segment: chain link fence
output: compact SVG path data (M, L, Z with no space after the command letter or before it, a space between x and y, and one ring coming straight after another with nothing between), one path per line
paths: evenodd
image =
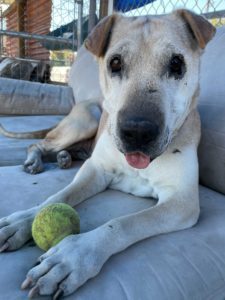
M50 50L50 56L51 62L53 66L51 79L56 82L67 82L70 68L76 56L77 49L81 46L83 41L88 34L89 31L94 27L98 20L98 1L90 1L86 0L82 1L66 0L53 0L52 11L52 19L51 26L50 35L58 37L62 37L71 41L70 46L62 44L55 45L52 43L47 45Z
M83 40L91 29L97 23L99 16L99 0L38 0L0 0L0 76L19 79L42 82L59 83L67 83L69 70L76 56L76 52Z
M126 15L131 16L147 15L148 14L156 15L165 14L170 12L175 9L182 8L189 9L199 14L203 15L212 22L214 26L220 26L225 25L225 0L149 0L129 0L127 1L119 0L115 2L115 8L118 10L123 11Z
M84 39L100 18L107 14L114 6L114 10L120 11L129 16L136 16L150 14L163 14L168 13L177 8L187 8L204 15L216 26L225 25L225 0L159 0L71 0L0 0L0 76L33 81L52 83L60 83L65 84L68 80L68 76L70 68L76 56L76 52Z

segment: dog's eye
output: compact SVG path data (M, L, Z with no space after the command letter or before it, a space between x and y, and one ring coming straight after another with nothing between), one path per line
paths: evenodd
M115 56L111 59L109 64L111 71L111 72L115 74L116 73L121 72L122 66L121 58L118 54L117 56Z
M183 76L185 72L185 66L184 59L182 55L173 55L170 61L169 66L169 77L173 76L176 79L181 79Z

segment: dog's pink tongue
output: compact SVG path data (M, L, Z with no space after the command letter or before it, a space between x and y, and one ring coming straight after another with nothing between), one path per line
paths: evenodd
M139 169L143 169L147 167L150 163L150 157L142 153L138 152L133 152L135 153L126 154L125 157L129 165L135 168Z

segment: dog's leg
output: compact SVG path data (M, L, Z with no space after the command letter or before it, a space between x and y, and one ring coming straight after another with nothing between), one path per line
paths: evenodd
M161 159L161 162L152 167L156 172L153 171L154 188L158 198L157 204L151 208L129 215L114 219L91 231L77 235L72 235L67 237L57 245L40 257L40 264L30 270L25 281L22 286L24 288L34 285L30 292L30 298L36 294L45 295L55 294L53 299L57 299L62 295L69 295L82 285L89 279L97 275L101 269L103 265L112 255L121 251L133 244L144 239L160 234L187 228L195 224L199 215L198 186L198 174L196 149L192 150L188 149L178 154L168 154L166 159Z
M156 206L131 215L112 220L100 227L89 232L78 235L72 235L67 237L57 245L52 248L39 259L40 264L35 267L28 272L27 277L22 287L27 288L34 284L36 285L30 291L30 297L36 294L44 295L55 294L54 299L58 299L59 295L68 295L72 293L82 285L89 279L97 275L106 261L113 255L125 249L131 245L141 240L160 234L187 228L195 224L197 220L199 211L197 201L193 203L192 195L181 192L174 192L169 188L162 191L159 202ZM191 201L190 205L186 204Z
M107 186L109 185L110 179L99 166L95 166L89 158L82 166L72 182L65 188L54 195L50 197L42 204L28 210L17 212L2 219L0 219L0 252L10 250L14 250L19 248L26 242L31 238L31 225L35 216L41 209L47 205L52 203L63 202L74 206L86 199L106 189Z
M57 153L61 151L66 149L72 145L78 142L88 139L92 137L96 134L98 127L99 122L101 115L101 107L98 100L91 101L85 101L75 105L70 114L66 117L59 123L57 127L52 130L46 135L45 139L37 144L31 145L28 149L28 153L26 161L24 163L24 170L30 174L34 174L39 173L43 171L42 157L50 153ZM68 167L70 166L69 162L65 163L65 160L60 157L59 162L60 166ZM64 158L65 153L58 154Z

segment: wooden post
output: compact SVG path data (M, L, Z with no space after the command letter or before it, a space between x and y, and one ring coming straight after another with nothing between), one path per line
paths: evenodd
M25 8L26 0L17 0L17 19L18 17L17 30L19 32L24 32L25 24L24 25L25 17L24 19L25 12ZM18 53L21 58L25 57L25 40L23 38L19 38L19 53Z
M101 0L100 3L100 10L99 14L100 20L106 16L108 15L108 0Z

